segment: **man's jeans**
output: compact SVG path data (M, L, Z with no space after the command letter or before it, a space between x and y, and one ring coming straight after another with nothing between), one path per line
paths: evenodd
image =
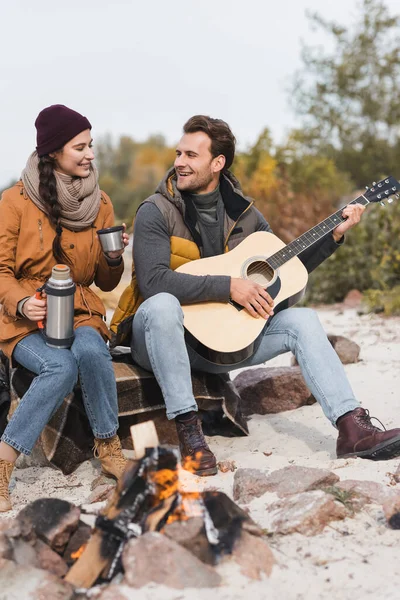
M116 434L118 427L118 409L116 383L110 353L104 341L98 332L90 326L76 328L74 341L70 349L57 349L48 347L40 333L36 333L23 338L14 348L13 359L37 375L24 395L3 434L2 440L21 453L30 454L41 432L53 414L60 406L67 395L71 393L79 378L85 409L95 438L109 438Z
M190 369L213 373L230 372L233 366L222 366L211 363L197 354L185 344L182 310L178 300L170 294L160 293L146 300L139 308L133 320L132 331L132 355L135 362L145 369L153 372L161 388L167 410L167 417L171 419L180 414L197 409L192 389ZM328 419L334 425L339 417L359 406L347 378L340 360L330 344L315 312L307 308L290 308L277 313L263 330L261 342L256 352L249 358L235 366L235 369L258 365L290 350L295 355L308 388L319 403Z

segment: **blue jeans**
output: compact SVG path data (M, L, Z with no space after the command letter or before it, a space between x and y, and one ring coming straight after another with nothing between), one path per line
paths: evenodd
M24 395L6 428L1 439L16 450L25 454L30 454L40 434L54 413L61 405L65 397L72 392L79 378L85 409L95 438L110 438L116 434L118 427L118 409L116 383L110 354L106 344L98 332L91 327L83 326L75 329L75 339L70 349L57 349L47 346L42 335L37 333L25 337L15 347L13 357L17 362L37 375Z
M197 409L192 389L191 369L212 373L225 373L232 370L232 366L215 365L197 354L185 344L182 310L178 300L170 294L160 293L146 300L139 308L133 320L131 349L133 358L141 367L154 373L162 391L167 410L167 417L171 419L180 414ZM263 330L261 342L256 352L249 358L235 366L235 369L258 365L289 351L295 355L308 388L321 406L324 413L334 426L341 415L358 407L359 403L355 398L340 360L330 344L315 312L307 308L290 308L277 313Z

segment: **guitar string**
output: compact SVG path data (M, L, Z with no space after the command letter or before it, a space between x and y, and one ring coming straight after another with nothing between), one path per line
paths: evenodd
M256 261L256 265L260 265L254 267L250 265L246 274L250 275L261 276L260 282L262 281L261 285L265 285L264 279L270 280L267 275L271 274L271 270L274 271L295 256L311 246L325 235L337 227L338 223L330 224L330 228L326 231L320 232L318 237L311 237L309 241L306 236L311 235L316 236L312 232L321 226L325 227L324 223L327 223L334 218L339 219L341 223L347 220L340 215L345 207L343 207L328 217L323 221L306 232L269 257L265 259L265 264L261 261ZM282 262L280 262L280 255L284 258L287 251L292 252L292 247L295 248L300 242L301 238L305 238L308 243L288 257ZM353 204L360 203L362 198L365 202L364 206L371 202L363 195L362 195L347 204L346 206ZM277 262L276 266L272 265L273 262ZM253 277L251 281L255 281Z

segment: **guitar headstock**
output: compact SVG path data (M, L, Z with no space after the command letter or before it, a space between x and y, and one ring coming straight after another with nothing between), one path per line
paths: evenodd
M400 184L394 177L390 176L377 183L374 182L371 187L367 187L364 196L370 202L379 202L382 204L385 199L388 199L389 203L393 201L392 195L396 195L399 199Z

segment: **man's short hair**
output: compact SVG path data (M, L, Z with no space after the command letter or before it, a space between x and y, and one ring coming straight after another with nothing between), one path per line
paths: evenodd
M211 153L214 158L220 155L225 156L226 162L224 169L229 169L233 162L235 153L235 148L236 140L228 124L224 121L220 119L216 119L202 115L195 115L186 122L183 128L185 134L195 133L201 131L208 135L211 141Z

